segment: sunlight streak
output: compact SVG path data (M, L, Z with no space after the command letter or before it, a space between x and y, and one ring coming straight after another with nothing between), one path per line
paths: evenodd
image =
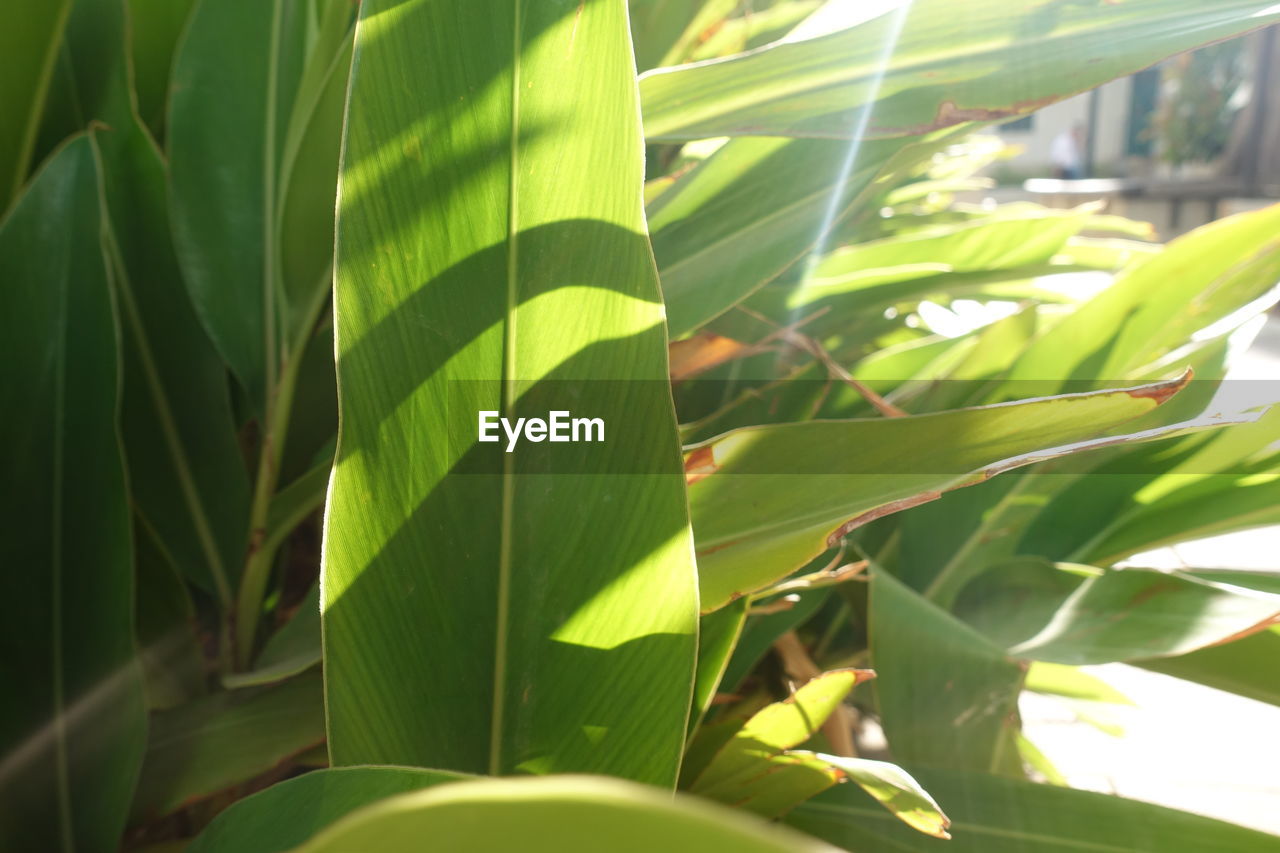
M872 79L863 105L854 112L849 146L834 180L818 230L816 241L805 259L799 287L803 288L810 280L818 263L827 250L831 232L841 212L841 199L855 164L888 67L903 31L913 0L897 0L896 6L886 5L882 14L892 15L892 21L880 55L876 73ZM792 323L798 318L790 316L788 322Z

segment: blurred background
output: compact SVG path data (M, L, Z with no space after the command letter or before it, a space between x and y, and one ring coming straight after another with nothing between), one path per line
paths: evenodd
M986 195L999 201L1033 200L1053 206L1068 206L1091 200L1106 201L1108 211L1153 223L1164 241L1223 216L1264 206L1280 196L1280 61L1277 56L1278 29L1273 27L1187 53L1000 126L999 137L1018 150L989 171L997 185Z

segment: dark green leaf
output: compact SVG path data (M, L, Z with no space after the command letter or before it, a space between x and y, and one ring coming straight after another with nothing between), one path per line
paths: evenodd
M117 424L119 361L109 280L102 244L101 175L91 140L78 135L53 155L0 227L0 267L6 271L0 294L0 337L6 347L0 386L0 447L0 505L7 529L0 543L0 593L12 609L0 625L0 672L6 696L0 707L0 838L22 850L113 851L118 846L142 753L146 726L141 673L134 655L132 555L128 498Z
M266 689L217 693L154 716L144 765L133 807L134 819L153 819L168 813L193 800L206 797L265 773L280 763L323 741L326 734L321 680L318 674L307 674Z
M366 766L320 770L272 786L266 790L238 802L218 816L187 849L185 853L283 853L303 843L335 821L364 806L385 798L439 784L467 779L463 775L419 768Z

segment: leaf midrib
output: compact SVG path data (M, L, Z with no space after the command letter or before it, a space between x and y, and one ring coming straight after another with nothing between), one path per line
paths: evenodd
M513 5L512 65L510 102L510 133L508 197L506 302L503 350L502 408L504 417L513 416L516 397L516 369L518 274L518 190L520 85L522 10L523 0L517 0ZM489 775L496 776L502 773L502 731L504 722L508 632L510 610L511 532L514 510L513 455L503 454L502 490L497 589L492 708L489 749Z

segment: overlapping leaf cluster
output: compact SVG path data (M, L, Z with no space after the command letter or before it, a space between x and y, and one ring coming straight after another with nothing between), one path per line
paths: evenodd
M1261 398L1222 404L1219 380L1274 298L1280 274L1280 209L1241 214L1159 247L1144 226L1093 210L956 204L1000 147L972 133L1186 50L1275 22L1280 11L1257 0L1009 3L918 0L877 9L839 2L431 0L59 0L20 11L0 35L13 71L0 86L0 323L5 344L3 588L13 606L0 634L8 701L0 709L0 838L15 849L110 850L190 841L190 851L493 849L794 850L967 849L1267 850L1275 838L1203 818L1029 781L1057 773L1020 731L1016 700L1027 689L1090 702L1125 701L1074 667L1122 660L1280 705L1271 671L1279 653L1280 582L1207 565L1170 573L1119 565L1155 547L1280 521L1280 421ZM521 416L563 399L623 432L572 462L538 444L488 455L473 434L477 409ZM892 762L855 755L866 719L882 726Z

